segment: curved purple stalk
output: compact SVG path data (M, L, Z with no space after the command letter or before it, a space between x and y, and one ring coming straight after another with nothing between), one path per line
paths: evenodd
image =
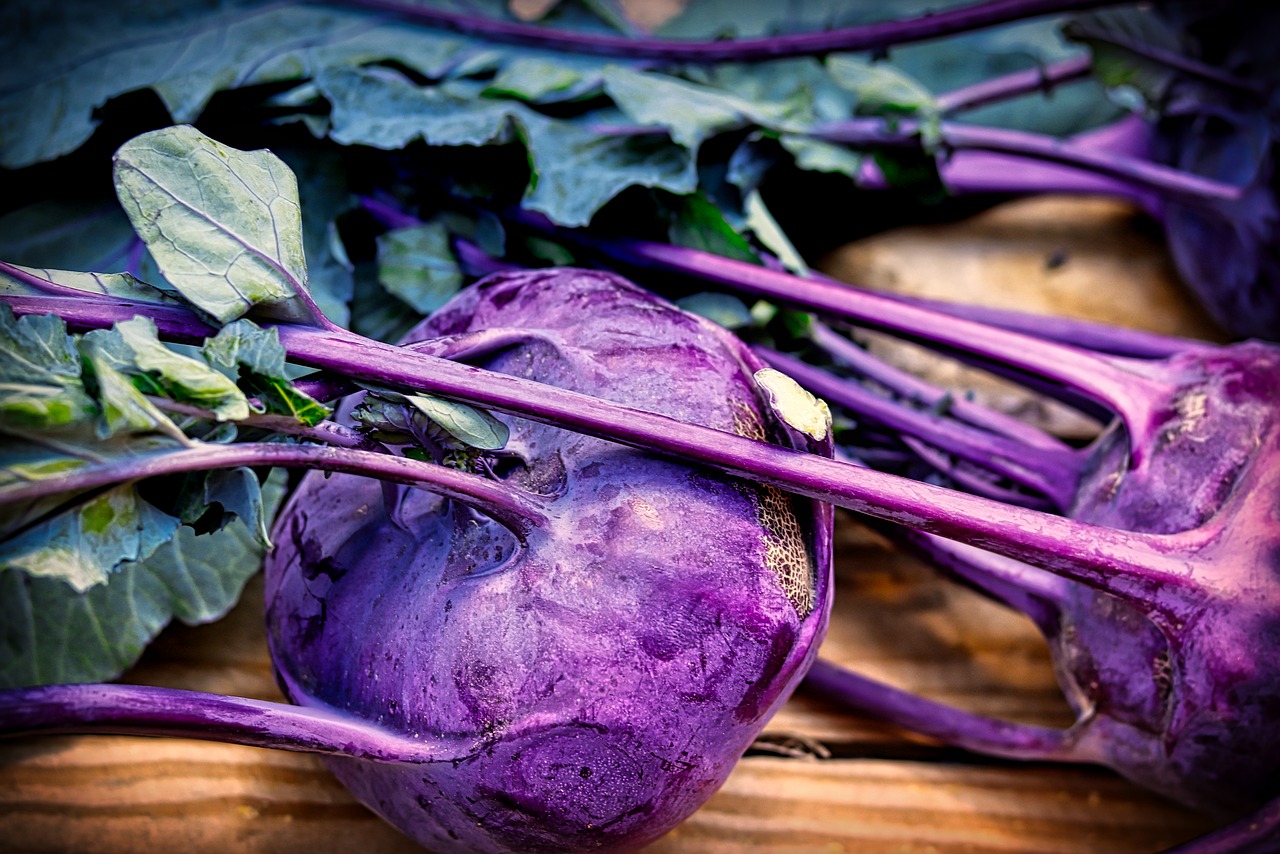
M511 43L555 51L599 55L621 59L648 59L681 62L759 61L783 57L881 49L1023 20L1116 4L1117 0L993 0L904 19L825 31L774 35L756 38L700 41L583 33L441 10L397 0L323 0L334 4L386 12L402 19L485 39L490 42Z
M1152 189L1076 166L1055 163L1024 155L977 150L953 150L938 162L937 168L944 187L952 194L1002 194L1015 195L1038 194L1099 195L1129 201L1154 218L1162 220L1164 207L1161 194ZM1108 125L1069 138L1074 144L1108 154L1119 155L1136 160L1149 158L1151 127L1137 115L1130 115ZM893 186L870 157L863 162L857 177L858 184L862 189L891 190Z
M235 443L231 444L206 444L90 465L60 474L57 479L21 482L0 487L0 504L32 502L55 493L91 490L114 484L162 475L246 466L300 467L362 475L421 488L469 504L499 520L520 535L548 520L536 497L477 475L404 457L353 448L269 443Z
M1075 493L1080 471L1079 454L1067 448L1056 451L1044 447L1030 448L1017 441L982 431L957 421L909 408L796 358L758 346L755 351L769 364L790 376L813 393L860 416L874 420L891 429L926 441L930 445L983 467L1012 481L1047 496L1059 510L1067 507Z
M1058 576L1021 561L1014 560L965 544L895 526L880 525L878 529L888 538L927 560L930 565L945 572L1026 616L1046 634L1056 627L1062 606L1067 600L1068 583Z
M805 686L863 711L951 745L986 754L1024 760L1078 763L1092 760L1083 737L1086 731L1078 724L1065 730L998 720L966 712L841 668L819 657L814 663L805 678Z
M1128 600L1157 620L1175 623L1182 618L1180 597L1152 594L1162 588L1200 590L1187 552L1202 543L1202 532L1165 535L1141 534L1088 524L962 493L616 404L591 396L426 355L343 332L289 324L273 325L292 360L364 381L433 394L628 445L659 452L950 539L957 539L1032 564ZM200 325L188 311L185 318L126 301L7 296L3 299L18 313L56 313L76 328L100 328L141 313L151 316L162 336L181 338ZM343 449L327 448L323 451L333 456Z
M1154 191L1163 197L1193 204L1210 202L1239 201L1244 191L1242 187L1217 181L1140 158L1097 149L1074 141L1031 132L947 122L938 125L938 144L942 149L954 151L983 151L1016 156L1074 168L1107 179L1117 180L1136 188ZM805 134L825 141L857 146L918 148L922 146L922 123L912 119L855 118L816 125Z
M1060 84L1087 78L1092 70L1092 57L1085 55L996 77L943 93L935 99L935 106L942 114L951 114L964 110L973 109L1011 98L1036 92L1045 92Z
M1268 96L1268 85L1263 80L1246 78L1231 73L1224 68L1206 63L1185 55L1169 51L1139 39L1117 37L1116 32L1097 33L1092 31L1088 25L1077 20L1067 24L1072 38L1102 41L1121 48L1125 51L1171 69L1186 77L1193 77L1222 88L1257 96Z
M77 733L176 736L295 751L337 755L388 763L415 763L455 761L473 754L478 746L468 741L421 734L400 734L329 707L293 705L168 688L117 684L82 684L39 687L0 692L0 738L45 733Z
M980 464L972 463L960 456L952 457L946 452L912 435L903 433L898 436L902 444L914 454L916 458L933 468L936 473L944 475L949 483L958 487L964 491L1004 502L1041 510L1059 511L1057 503L1041 494L1030 494L1017 486L1005 487L998 483L991 470L981 468Z

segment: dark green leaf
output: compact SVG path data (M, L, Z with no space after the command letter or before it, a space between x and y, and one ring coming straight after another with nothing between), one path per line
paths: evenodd
M141 499L132 485L122 485L96 495L68 510L32 526L0 543L0 570L15 569L30 575L60 580L78 592L102 583L123 563L144 559L172 537L180 521Z

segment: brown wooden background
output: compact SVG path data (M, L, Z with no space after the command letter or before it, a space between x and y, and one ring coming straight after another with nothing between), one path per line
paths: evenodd
M1062 854L1149 854L1209 829L1208 819L1150 794L1103 769L994 762L952 751L832 706L801 691L772 722L760 744L741 762L723 789L686 823L649 849L654 854L754 851L889 854L1031 852ZM29 852L388 852L418 850L346 794L312 756L193 741L83 736L0 743L0 851ZM1215 335L1183 297L1157 233L1128 207L1104 201L1051 199L1014 202L960 224L895 231L848 246L825 261L824 268L847 279L880 287L1087 316L1183 334ZM1028 622L977 596L934 578L926 568L892 551L843 513L839 532L837 606L823 655L899 685L977 712L1047 725L1069 721L1042 643ZM261 587L254 581L240 606L225 620L205 627L170 627L125 680L264 698L280 697L270 677L261 618ZM992 384L985 395L1071 432L1079 426L1051 411L1041 411Z

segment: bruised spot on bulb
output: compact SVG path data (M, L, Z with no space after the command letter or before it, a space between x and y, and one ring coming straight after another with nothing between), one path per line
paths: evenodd
M637 495L629 499L627 503L634 513L638 522L647 529L656 531L663 529L665 525L656 508L650 502Z
M816 397L798 384L795 380L783 373L771 368L764 368L754 373L754 379L766 392L769 404L774 413L790 426L818 441L825 439L832 423L830 410L826 402Z

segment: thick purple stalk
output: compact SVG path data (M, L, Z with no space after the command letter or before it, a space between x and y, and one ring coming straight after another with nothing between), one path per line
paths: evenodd
M426 734L400 734L328 707L308 707L159 687L116 684L81 684L27 688L0 693L0 738L46 733L78 733L177 736L304 752L322 753L390 763L417 763L460 760L473 753L476 746L466 741L444 739Z
M938 128L940 148L954 152L983 151L1020 157L1073 168L1103 178L1122 182L1138 189L1152 191L1164 198L1191 204L1239 201L1243 195L1243 188L1159 164L1148 160L1111 151L1102 151L1075 141L1026 131L944 122ZM855 118L815 125L808 133L811 137L858 147L900 147L919 148L923 143L921 122L909 119L890 121L880 118Z
M813 393L858 415L878 422L896 432L916 437L941 450L960 457L1050 498L1054 506L1061 510L1067 508L1075 493L1080 471L1079 456L1068 448L1056 452L1044 447L1030 448L1019 442L986 432L954 420L912 409L803 361L766 348L755 348L757 353L772 366L790 376Z
M1028 335L1032 335L1100 353L1143 359L1159 359L1214 346L1203 341L1182 338L1136 329L1117 327L1053 315L1041 315L974 304L956 303L922 297L885 293L886 298L945 314Z
M1092 67L1092 58L1086 55L1068 59L1046 66L1039 66L989 79L944 93L935 99L935 105L942 113L947 114L976 108L1018 96L1039 92L1045 92L1057 85L1089 77Z
M1081 738L1088 730L1075 728L1057 729L998 720L966 712L919 696L839 667L819 658L811 667L805 679L805 686L866 712L954 746L987 754L1023 760L1077 763L1091 759Z
M587 395L465 365L339 331L281 323L273 327L293 360L355 379L434 394L640 448L657 451L946 538L960 540L1037 566L1124 598L1158 619L1175 622L1184 617L1174 596L1154 594L1162 588L1198 590L1191 563L1184 556L1203 543L1203 532L1167 535L1140 534L1080 522L966 494L615 404ZM188 337L194 320L117 300L11 297L4 298L17 313L56 313L77 328L101 328L139 313L151 316L163 336Z
M358 474L422 488L477 507L519 533L546 522L546 515L534 496L520 492L503 483L447 467L383 453L349 448L269 443L234 443L230 444L204 444L82 467L62 474L55 479L19 482L0 488L0 504L32 502L56 493L82 491L156 476L246 466L283 466Z
M491 42L512 43L554 51L599 55L620 59L644 59L691 63L735 61L744 62L845 51L878 50L1037 17L1053 15L1116 4L1119 0L990 0L911 18L832 30L727 40L679 40L577 32L441 10L397 0L324 0L339 5L383 11L404 19L481 38Z

